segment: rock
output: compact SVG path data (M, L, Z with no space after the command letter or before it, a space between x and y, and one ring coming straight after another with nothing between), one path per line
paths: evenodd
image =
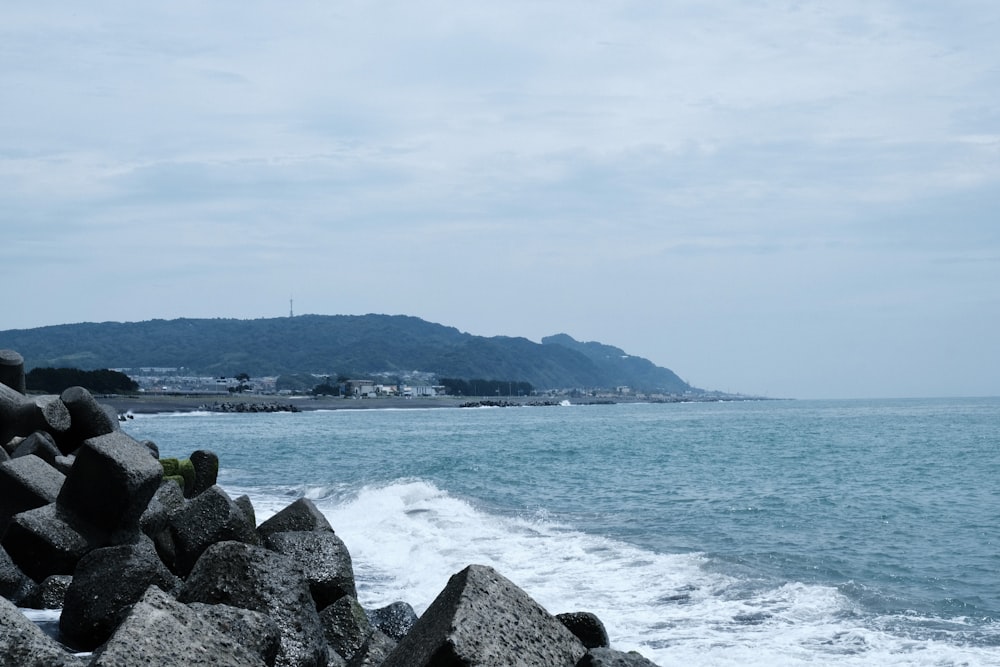
M160 561L151 541L144 536L137 543L96 549L82 557L76 568L72 582L67 590L59 625L62 638L79 650L92 650L107 640L132 606L141 598L151 584L167 592L179 589L181 582Z
M67 435L70 442L81 443L88 439L106 435L120 430L120 424L114 411L101 405L86 388L76 386L65 389L60 396L61 401L66 407L71 417L71 426ZM68 453L73 450L63 446L64 453Z
M253 526L242 511L219 486L215 485L188 502L183 508L169 518L169 528L176 554L172 569L182 576L186 576L206 549L217 542L236 541L259 546L259 538Z
M5 447L0 447L0 463L10 460L10 455Z
M71 455L63 455L55 457L52 465L64 475L68 475L75 460L75 456Z
M400 601L378 609L367 611L368 617L372 625L397 642L409 632L419 618L410 604Z
M67 433L71 423L70 415L66 407L57 397L43 396L29 398L4 384L0 384L0 443L9 443L14 436L26 436L38 430L46 431L56 437L57 441L60 435Z
M217 455L213 452L205 450L196 450L190 455L190 459L194 472L194 477L190 493L185 493L186 497L194 497L216 484L219 467L219 460Z
M67 476L57 499L60 508L94 530L101 545L133 541L139 530L139 519L159 486L163 476L162 467L142 445L121 431L86 439L77 452L74 464Z
M383 667L429 667L443 665L522 665L526 667L574 667L587 650L582 643L557 620L522 590L489 566L471 565L451 577L447 585L413 627L384 661Z
M257 527L258 532L263 539L270 533L297 531L325 531L334 532L326 518L318 509L311 500L303 497L296 500Z
M397 645L396 641L386 635L378 629L374 629L362 646L347 663L347 667L378 667L383 664L386 657L394 650Z
M24 360L21 354L13 350L3 348L0 352L0 383L1 383L21 394L26 394L26 389L24 366Z
M151 440L146 439L139 442L148 449L151 454L154 458L159 459L159 449L157 444Z
M319 616L312 602L308 585L299 567L287 557L260 547L238 542L227 541L213 544L204 551L183 586L179 598L182 602L202 602L210 604L226 604L267 614L277 623L281 631L281 644L276 664L282 667L326 667L328 651Z
M54 465L56 457L63 456L51 435L44 431L36 431L21 441L17 447L11 454L11 458L17 458L31 454L35 455L50 465Z
M165 458L159 460L165 478L177 481L177 482L185 497L191 497L190 489L193 489L195 476L194 466L189 459Z
M37 456L29 454L0 463L0 532L1 534L14 515L55 502L65 479L64 475Z
M654 663L635 652L626 653L608 648L592 648L579 663L578 667L657 667Z
M256 526L256 514L250 498L248 495L244 494L234 499L234 503L243 511L248 521L251 525Z
M164 478L140 519L140 530L153 540L154 545L162 561L174 570L176 561L176 548L170 526L170 520L186 506L181 489L174 481Z
M356 597L357 593L351 557L346 546L338 536L331 532L295 532L269 533L264 540L264 545L271 550L288 556L303 568L317 610L321 611L327 606L346 595Z
M11 602L0 597L0 667L84 667L89 663L86 658L78 657L66 651L55 641L49 637L34 623L26 618L22 612Z
M267 665L274 666L280 646L280 629L272 619L263 613L223 604L190 603L188 607L198 613L201 618L212 623L254 654L259 656Z
M9 440L5 441L0 440L0 449L9 456L25 438L22 436L13 436ZM3 431L5 427L1 420L0 423L0 431Z
M196 611L175 600L152 585L133 607L105 645L94 654L90 667L132 667L136 665L155 665L159 667L264 667L267 663L234 636L222 631L215 619L206 619Z
M325 638L331 649L348 661L359 651L373 630L363 608L353 596L345 596L329 606L320 612L320 618Z
M65 594L72 580L72 575L51 575L43 580L36 590L36 594L26 601L24 606L35 609L60 609L64 606Z
M22 572L13 561L4 549L0 548L0 595L18 606L25 606L27 601L38 595L38 586L33 580Z
M24 410L30 415L37 427L33 430L40 430L51 434L57 443L68 438L72 423L71 415L67 407L61 400L59 396L50 395L27 396L28 403ZM72 447L76 446L79 442L73 442Z
M90 550L92 542L72 522L71 518L61 512L56 503L16 514L8 525L0 543L20 569L37 583L52 575L68 575L72 573L79 559Z
M185 501L181 490L174 482L164 479L160 484L140 518L140 528L144 534L152 538L168 528L170 518L182 510L185 506Z
M588 612L573 612L555 615L557 619L579 639L587 649L609 647L610 643L606 630L602 622L595 614Z

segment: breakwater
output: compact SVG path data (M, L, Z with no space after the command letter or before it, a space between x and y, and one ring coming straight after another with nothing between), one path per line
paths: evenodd
M165 664L262 665L431 665L440 664L611 665L652 665L641 656L612 650L599 618L585 611L553 617L524 591L491 567L471 565L454 574L438 597L419 618L404 600L380 609L365 609L357 602L352 557L330 524L309 500L301 497L258 526L249 497L232 498L216 482L219 460L210 450L196 450L185 460L160 461L156 443L137 440L121 431L117 415L80 387L56 396L31 397L0 383L0 429L3 433L0 468L0 624L0 653L7 664L87 665ZM46 635L25 619L17 607L61 607L58 641Z

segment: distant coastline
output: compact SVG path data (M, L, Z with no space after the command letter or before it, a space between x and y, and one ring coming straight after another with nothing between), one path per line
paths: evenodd
M330 410L460 408L469 403L478 401L481 397L438 396L434 397L383 397L358 399L324 396L281 396L262 394L223 395L219 394L147 394L130 396L122 395L100 396L98 401L111 407L120 415L133 415L196 412L206 410L221 404L258 404L262 405L285 404L293 406L301 411ZM618 397L612 399L600 397L582 397L569 399L572 405L597 405L633 403L714 402L721 400L764 400L759 397L717 396L710 397L699 396L673 400L647 400ZM541 397L501 397L501 402L511 407L542 405L545 399ZM483 401L494 400L487 397Z

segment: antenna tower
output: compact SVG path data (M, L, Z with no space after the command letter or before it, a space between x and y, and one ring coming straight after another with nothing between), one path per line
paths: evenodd
M293 310L293 300L294 299L290 298L289 303L289 317L292 318L294 317Z

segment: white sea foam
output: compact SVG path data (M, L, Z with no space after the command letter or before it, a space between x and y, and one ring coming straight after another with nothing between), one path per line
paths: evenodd
M444 587L449 577L471 563L490 565L512 580L553 613L581 610L592 611L604 621L616 649L636 650L659 664L768 665L823 664L864 665L1000 665L1000 652L994 649L899 636L881 629L879 619L862 616L846 596L831 587L793 583L767 587L716 572L702 554L661 554L538 519L496 516L480 510L425 481L411 480L380 487L366 487L348 497L325 488L302 491L316 502L352 552L362 604L373 608L403 599L422 612ZM288 503L288 497L253 497L261 521Z
M153 413L133 413L131 419L138 420L166 418L189 417L202 417L215 415L220 413L204 410L194 410L190 411L165 412Z

